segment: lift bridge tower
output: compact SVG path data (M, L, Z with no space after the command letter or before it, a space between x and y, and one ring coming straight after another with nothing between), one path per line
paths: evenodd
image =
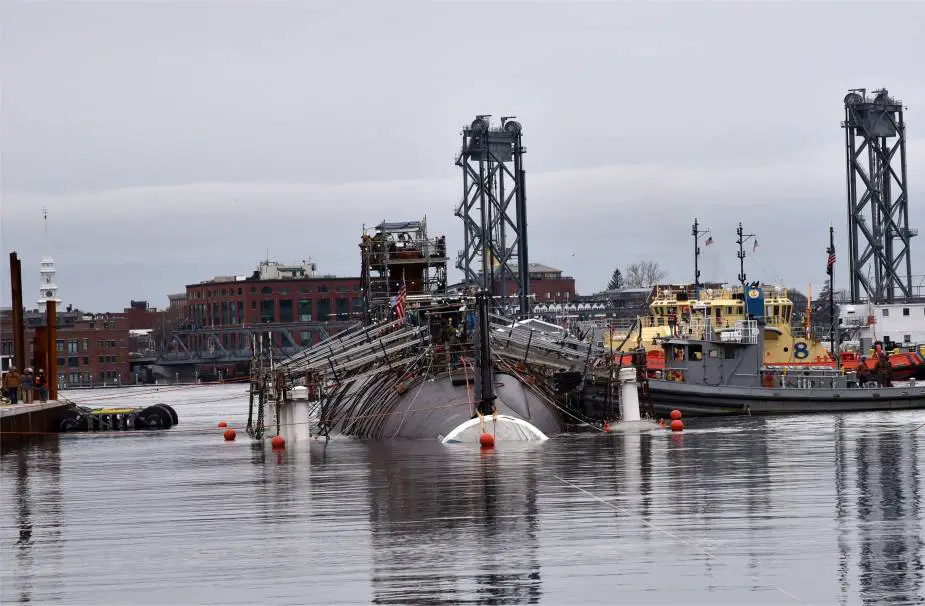
M463 197L454 214L464 222L464 248L458 255L457 268L464 272L467 285L481 287L499 296L503 307L510 313L515 307L520 317L528 317L530 297L525 178L523 164L522 125L510 116L502 117L500 127L492 127L489 121L490 115L478 115L470 125L463 128L461 149L454 160L463 172Z
M910 239L918 233L909 229L905 124L901 102L891 97L886 89L872 91L870 97L865 89L853 89L844 97L845 119L842 126L845 130L848 209L850 296L852 303L858 303L865 297L870 303L892 303L899 299L912 297Z

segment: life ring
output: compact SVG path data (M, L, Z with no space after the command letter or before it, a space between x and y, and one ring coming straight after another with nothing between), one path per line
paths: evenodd
M765 388L772 388L776 386L776 381L773 373L764 373L762 379L762 383Z

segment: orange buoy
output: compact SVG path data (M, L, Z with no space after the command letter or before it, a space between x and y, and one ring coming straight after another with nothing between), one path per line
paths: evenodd
M495 440L494 436L490 433L486 432L481 434L479 441L482 448L493 448L494 446Z
M679 419L675 419L671 421L670 427L671 431L676 432L681 432L684 428L683 422Z
M274 449L279 449L285 447L285 439L280 435L276 435L271 439L271 444Z
M673 420L678 420L682 418L682 414L680 410L675 409L670 412L670 418Z
M227 427L227 423L224 421L220 421L217 425L218 428L223 428Z
M225 441L234 441L236 437L236 433L234 429L226 429L224 433L224 437Z

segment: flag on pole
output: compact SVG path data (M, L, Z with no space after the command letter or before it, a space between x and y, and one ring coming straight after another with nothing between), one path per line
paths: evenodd
M404 323L405 313L405 308L407 296L406 282L403 275L402 284L396 300L396 315L400 323Z
M826 272L828 275L832 275L835 262L836 262L836 255L834 247L829 247L829 253Z
M758 243L757 239L755 239L753 245L753 252L755 252L758 248Z
M712 236L708 236L708 237L705 242L705 245L708 246L712 244L713 242L713 240Z

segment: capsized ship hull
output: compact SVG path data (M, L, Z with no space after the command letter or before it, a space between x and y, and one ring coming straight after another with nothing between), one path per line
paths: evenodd
M341 398L334 397L330 406L322 414L319 420L327 425L332 433L373 438L433 440L443 440L454 433L452 441L477 441L483 430L495 434L499 439L542 440L560 433L566 429L557 409L516 377L505 373L495 373L497 418L486 417L470 431L468 427L458 430L474 418L478 419L472 397L472 384L464 378L447 375L413 379L393 394L382 393L379 385L385 377L372 377L349 386ZM375 407L362 397L367 394L375 400Z

